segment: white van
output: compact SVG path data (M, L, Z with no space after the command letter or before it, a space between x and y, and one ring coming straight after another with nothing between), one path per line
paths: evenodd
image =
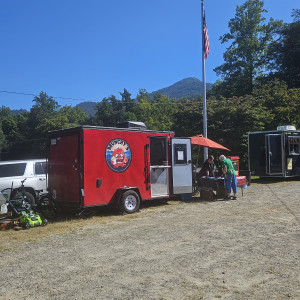
M21 181L25 179L24 185L27 192L28 193L33 196L34 200L36 197L36 190L42 190L43 192L47 192L47 179L46 175L47 169L47 164L46 159L29 159L27 160L4 161L0 161L0 192L4 189L13 187L15 189L21 187ZM5 192L9 197L10 190Z

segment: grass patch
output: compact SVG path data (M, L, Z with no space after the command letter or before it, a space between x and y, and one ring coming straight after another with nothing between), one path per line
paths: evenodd
M27 243L33 243L38 242L53 235L59 235L74 232L79 229L85 227L90 227L109 224L116 222L126 222L143 217L145 213L150 213L155 212L169 204L165 201L160 201L156 200L154 201L146 201L141 204L142 211L132 214L124 214L116 210L109 207L101 207L94 210L94 215L86 219L78 218L73 215L64 215L59 217L54 221L49 221L48 225L43 227L43 226L33 228L25 230L16 231L12 229L3 231L0 231L0 252L9 251L23 247Z

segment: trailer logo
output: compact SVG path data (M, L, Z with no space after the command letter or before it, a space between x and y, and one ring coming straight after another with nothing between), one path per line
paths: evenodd
M126 141L118 138L119 139L114 139L110 141L106 147L106 152L105 154L106 158L106 162L108 166L112 171L120 173L125 171L129 166L131 162L131 151L130 147Z

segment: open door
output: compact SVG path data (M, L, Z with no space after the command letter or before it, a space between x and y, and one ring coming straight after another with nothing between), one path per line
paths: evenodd
M162 136L155 136L150 138L149 142L150 146L150 173L151 193L151 197L164 197L169 195L169 170L170 166L168 164L168 141L166 136L160 137Z
M282 135L280 134L270 134L266 135L266 163L267 161L266 168L266 173L270 175L276 175L283 174L283 148Z
M192 171L191 148L191 142L190 138L171 138L172 154L172 170L173 190L173 194L183 194L192 193Z

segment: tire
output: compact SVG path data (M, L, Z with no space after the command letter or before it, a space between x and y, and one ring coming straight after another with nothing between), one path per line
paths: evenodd
M34 195L27 191L26 192L26 196L28 200L29 203L34 205L36 203Z
M23 224L23 228L26 230L30 229L31 227L29 222L27 222Z
M26 192L26 197L28 201L26 201L30 204L34 204L33 205L36 203L35 198L33 194L27 191ZM13 196L12 194L12 199L18 199L22 197L23 197L22 192L20 191L16 191L18 192L14 192Z
M57 214L56 209L53 203L49 197L48 195L45 195L40 198L40 199L37 206L38 210L46 219L51 220L55 219Z
M130 190L123 193L120 200L120 209L126 213L131 214L129 213L133 213L139 210L140 204L140 199L138 195L135 191L131 190Z

